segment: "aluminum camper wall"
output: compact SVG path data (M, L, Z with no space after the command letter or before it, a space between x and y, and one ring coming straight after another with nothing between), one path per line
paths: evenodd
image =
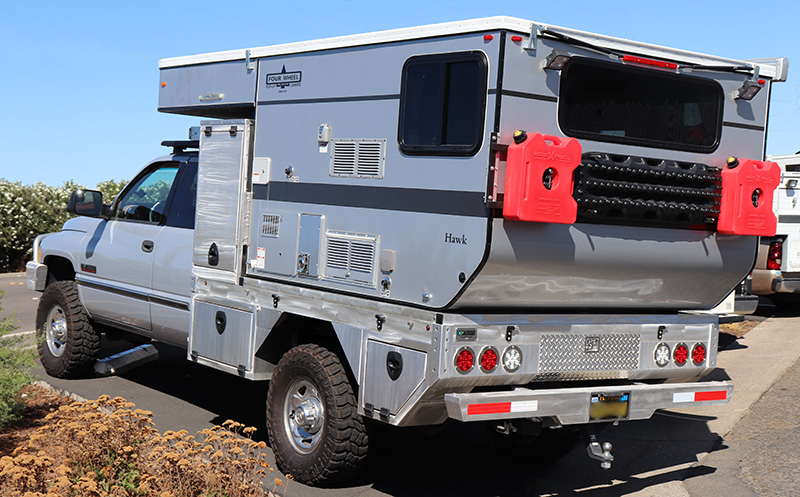
M163 64L160 110L215 117L255 118L255 136L249 192L251 200L246 275L253 277L433 309L655 309L668 310L710 308L724 298L750 269L756 246L755 237L721 235L710 230L581 223L565 225L508 221L497 214L494 195L502 192L503 149L492 144L509 145L517 128L563 137L558 117L560 73L543 69L543 61L553 48L566 48L573 56L608 62L607 56L560 41L541 38L534 40L535 50L526 50L530 33L476 26L473 31L463 28L426 35L366 36L373 43L342 41L304 45L296 49L255 49L242 60L231 54L190 57ZM475 55L484 61L486 90L480 103L483 116L479 144L467 151L416 154L401 145L404 69L423 56L458 61ZM730 98L746 75L697 70L692 76L717 81L724 97L719 146L702 152L579 139L584 150L721 166L729 155L762 159L769 87L749 103ZM628 43L628 48L654 56L710 62L705 56ZM604 43L626 47L627 41L596 37ZM252 103L241 96L254 92ZM504 18L495 25L514 25Z

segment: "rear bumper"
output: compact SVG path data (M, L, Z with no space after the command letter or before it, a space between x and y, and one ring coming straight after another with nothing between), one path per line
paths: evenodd
M621 419L628 420L650 419L656 409L665 409L728 404L733 391L733 384L729 382L704 382L696 383L661 384L657 385L640 384L534 390L525 388L517 388L511 391L452 394L444 395L448 416L461 421L473 421L543 417L554 417L563 425L583 424L591 422L589 412L593 396L599 395L608 396L629 394L628 416Z
M755 269L753 273L752 293L758 295L767 295L775 293L800 293L800 273L787 273L777 270Z

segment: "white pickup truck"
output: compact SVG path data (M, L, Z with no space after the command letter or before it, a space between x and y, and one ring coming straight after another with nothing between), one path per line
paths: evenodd
M163 142L173 148L173 153L152 161L139 173L110 205L104 206L101 194L91 191L74 193L67 210L74 214L92 214L81 206L96 205L98 217L81 216L68 220L60 232L38 236L34 244L34 261L27 263L29 289L44 290L37 313L37 329L45 331L41 357L43 365L48 374L59 377L76 377L90 373L99 350L99 335L92 327L110 324L110 331L125 330L184 347L190 323L193 230L195 219L197 179L197 141Z
M188 360L252 380L269 380L266 425L279 468L305 483L326 484L348 477L362 465L368 449L367 421L402 427L440 424L449 419L486 423L511 438L525 425L583 427L589 456L610 468L612 448L593 437L596 424L650 418L655 410L727 404L734 389L730 382L698 382L717 366L718 326L717 317L683 312L713 309L750 272L760 237L775 234L771 194L779 178L776 164L762 160L771 86L787 78L787 59L733 60L502 16L307 42L166 59L160 62L159 111L203 117L196 141L172 143L173 153L148 165L109 206L96 191L75 191L67 208L77 215L59 233L38 237L28 269L30 288L43 292L36 324L44 338L40 356L49 374L74 377L88 372L98 355L97 325L183 346Z

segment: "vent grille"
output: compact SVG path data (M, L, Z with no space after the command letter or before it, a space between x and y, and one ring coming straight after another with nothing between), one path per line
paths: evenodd
M326 265L325 278L362 286L376 286L375 261L378 237L373 235L363 235L343 233L327 232L327 238Z
M281 217L280 215L262 214L261 235L267 237L278 238L279 236Z
M377 178L383 178L385 162L386 139L355 139L351 140L332 140L330 175L340 177Z
M578 204L578 221L646 226L683 227L715 225L719 214L721 196L720 185L721 177L718 169L697 163L683 163L675 161L611 155L598 153L588 153L583 155L581 166L576 170L574 196Z

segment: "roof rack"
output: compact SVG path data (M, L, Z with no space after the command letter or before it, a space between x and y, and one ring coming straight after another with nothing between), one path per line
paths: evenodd
M172 154L177 154L182 153L188 148L192 148L199 149L199 140L173 140L171 141L162 141L160 145L174 148Z

